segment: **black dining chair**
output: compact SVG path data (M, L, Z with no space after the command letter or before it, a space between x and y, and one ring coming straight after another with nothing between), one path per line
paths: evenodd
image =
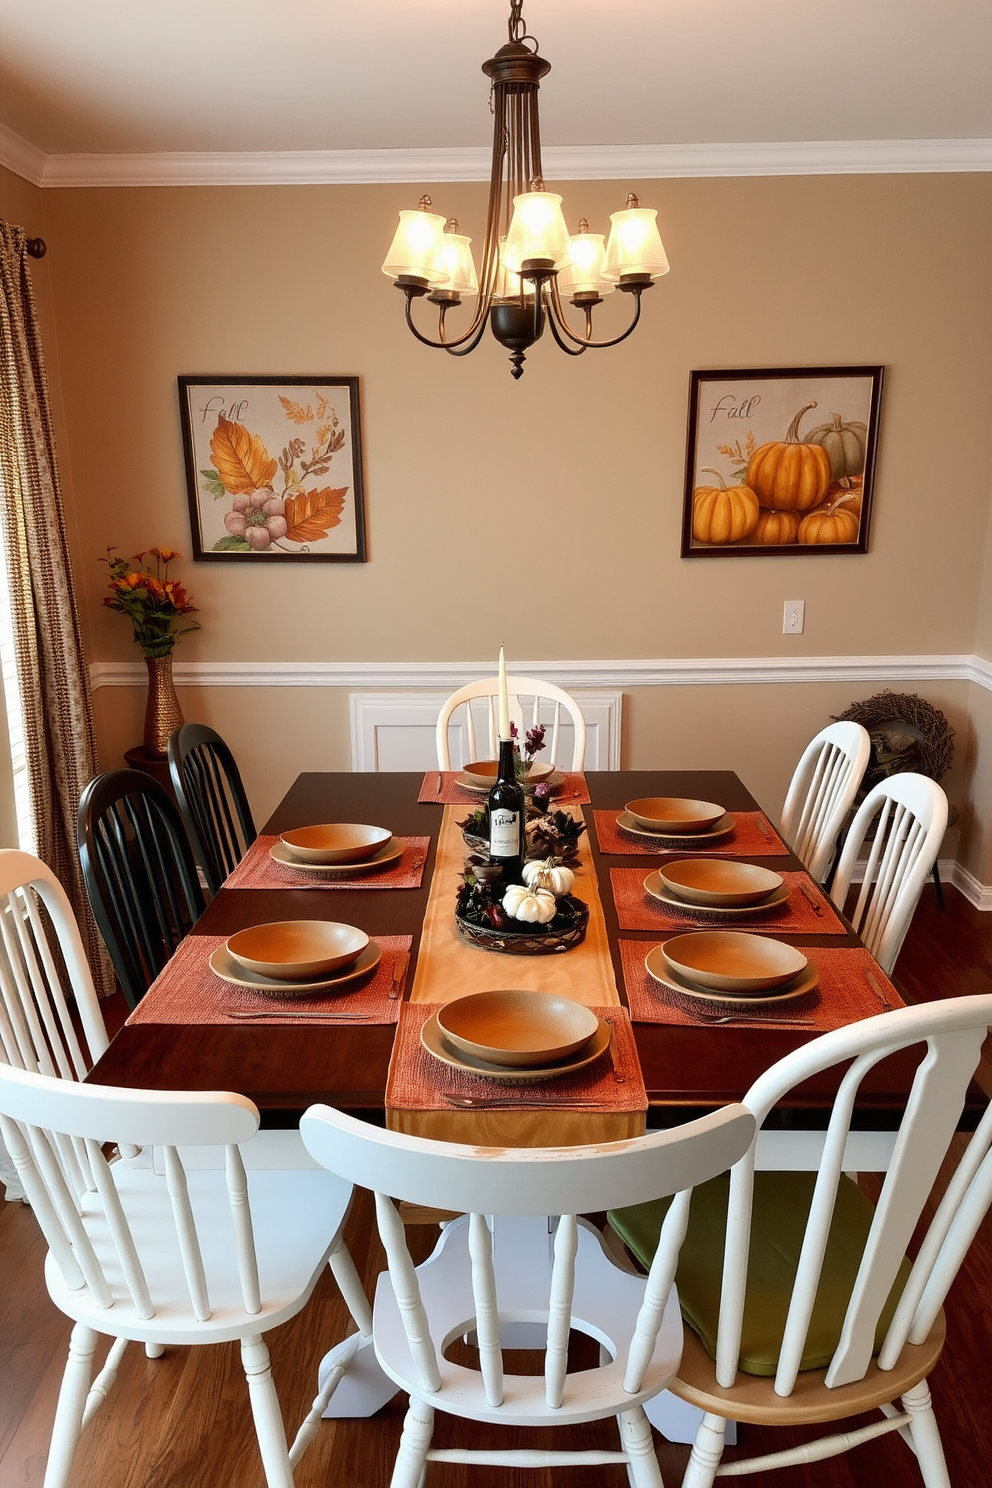
M256 838L257 833L238 767L231 751L221 736L205 725L186 722L173 733L168 743L168 757L171 777L180 811L212 896L216 892Z
M81 864L89 901L128 1004L133 1009L206 906L192 851L180 814L162 786L144 772L124 769L103 773L88 784L81 798L78 822L78 841Z

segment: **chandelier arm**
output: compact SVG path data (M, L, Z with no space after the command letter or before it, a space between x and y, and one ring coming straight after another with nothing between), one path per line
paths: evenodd
M596 343L587 343L574 347L568 344L563 338L559 330L556 316L552 313L549 306L549 312L547 316L547 321L554 339L559 348L569 355L574 356L581 356L586 349L588 345ZM573 337L574 341L578 339Z
M616 346L629 337L637 326L640 318L643 288L648 286L635 286L632 291L636 302L634 315L627 329L617 336L609 340L595 341L588 337L582 337L573 332L567 323L556 281L550 286L551 312L549 318L557 342L561 347L562 341L555 331L555 322L568 338L582 348L607 349ZM587 326L591 331L591 312L587 312Z
M407 294L406 299L405 316L408 327L417 340L433 349L444 349L456 354L462 354L458 349L462 347L467 351L473 350L481 338L488 320L489 304L487 299L481 300L471 324L463 334L452 341L445 340L443 335L444 307L439 314L439 339L435 340L424 334L415 325L412 315L412 301L414 296ZM464 345L471 340L472 345Z

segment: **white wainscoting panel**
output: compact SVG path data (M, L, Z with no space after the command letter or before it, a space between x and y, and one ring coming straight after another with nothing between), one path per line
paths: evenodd
M433 770L437 764L435 733L439 710L450 693L413 693L350 694L352 768L357 771ZM612 770L620 768L622 693L577 691L572 694L580 705L587 729L585 766L590 770ZM451 729L452 765L457 768L470 761L461 757L460 729ZM572 730L563 722L560 733L560 758L571 759ZM480 713L479 728L485 727Z

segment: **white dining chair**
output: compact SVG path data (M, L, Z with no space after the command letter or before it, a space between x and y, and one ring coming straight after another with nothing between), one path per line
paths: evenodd
M536 678L517 676L507 678L510 715L520 734L521 750L527 730L539 724L545 724L551 738L538 758L577 772L584 767L586 730L583 713L573 697L555 684ZM440 712L436 729L438 767L443 771L450 770L449 728L458 709L465 709L461 717L454 719L454 726L460 725L464 731L460 763L465 764L482 759L495 759L498 754L498 676L466 684L447 699ZM566 766L559 757L563 716L571 723L573 739L571 764ZM483 743L477 743L476 721L471 702L483 698L487 700L487 720Z
M905 773L887 778L874 787L858 809L844 842L831 890L832 902L843 910L855 872L863 874L860 890L850 916L853 927L887 974L893 968L923 888L937 859L947 825L948 805L943 789L927 776ZM869 850L863 860L861 854L866 842Z
M826 877L834 857L838 836L860 786L871 756L871 739L866 729L856 722L843 721L830 724L814 737L804 751L792 777L783 809L780 825L783 836L815 880L822 883Z
M82 1079L108 1045L107 1033L79 931L68 898L53 871L36 856L14 849L0 849L0 1060L18 1067L68 1079ZM23 1187L0 1141L0 1176L8 1199L23 1198ZM74 1021L43 922L42 909L47 914L60 953L77 1017Z
M378 1279L372 1333L380 1366L411 1397L392 1478L392 1488L419 1488L428 1462L482 1463L510 1467L624 1463L634 1488L661 1488L661 1477L642 1403L662 1390L676 1368L681 1350L681 1323L671 1286L690 1186L735 1162L751 1142L753 1119L735 1105L674 1130L598 1146L539 1149L490 1149L422 1139L379 1129L326 1106L313 1106L300 1122L304 1140L314 1157L333 1171L374 1191L378 1223L390 1271ZM537 1428L618 1417L620 1449L557 1453L536 1446L506 1451L431 1447L435 1410L494 1425ZM575 1214L609 1208L621 1194L679 1194L647 1279L617 1268L597 1231ZM430 1259L414 1267L396 1199L457 1212ZM544 1367L542 1375L505 1374L501 1347L521 1347L516 1337L503 1344L503 1329L541 1324ZM599 1343L599 1367L569 1371L567 1354L570 1329L589 1335ZM467 1334L477 1345L478 1368L466 1367L448 1358L450 1342Z
M266 1482L270 1488L293 1488L293 1466L316 1433L320 1416L345 1369L328 1378L289 1449L263 1336L304 1307L341 1232L352 1200L352 1183L321 1169L246 1171L238 1145L251 1140L260 1120L253 1104L239 1094L143 1091L78 1083L0 1064L0 1132L13 1158L49 1247L44 1275L52 1301L75 1323L56 1412L44 1481L45 1488L65 1488L78 1440L110 1391L128 1341L142 1342L156 1354L169 1344L188 1346L239 1341ZM107 1143L162 1146L167 1176L104 1157ZM181 1154L204 1144L223 1145L225 1168L191 1169ZM92 1379L95 1348L101 1333L115 1340L96 1380Z
M930 1194L955 1132L992 1018L992 996L971 996L895 1010L823 1035L780 1060L756 1081L742 1102L755 1116L759 1134L727 1179L695 1192L677 1278L683 1314L691 1322L672 1393L704 1412L682 1488L709 1488L715 1477L825 1460L889 1432L900 1432L912 1450L926 1488L950 1488L927 1380L944 1344L943 1301L992 1199L992 1105L988 1105L945 1190ZM845 1172L853 1109L861 1083L890 1053L916 1045L922 1053L876 1206ZM765 1118L793 1088L834 1065L843 1067L817 1172L754 1171ZM879 1412L880 1419L756 1458L720 1465L727 1420L771 1426L837 1422L867 1412ZM642 1264L651 1264L663 1217L661 1205L610 1214L610 1220ZM905 1255L920 1220L928 1221L912 1262ZM916 1480L908 1455L904 1483Z

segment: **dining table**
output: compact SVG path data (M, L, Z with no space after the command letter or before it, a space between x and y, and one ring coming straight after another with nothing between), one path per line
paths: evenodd
M562 773L551 807L583 820L574 892L590 905L589 924L583 944L554 955L504 955L463 943L454 923L454 897L467 852L461 825L485 798L464 789L457 772L301 773L232 874L87 1077L90 1082L157 1089L237 1090L258 1106L264 1128L294 1128L309 1104L326 1103L397 1130L447 1140L496 1145L552 1145L610 1141L681 1122L740 1099L759 1074L821 1031L902 1005L902 997L733 771L667 770ZM720 921L667 906L645 890L645 879L664 863L693 853L750 862L779 872L790 891L781 910L733 922L800 947L820 974L819 990L786 1007L729 1013L662 995L644 967L647 954L677 931ZM494 988L557 992L593 1007L611 1034L601 1056L579 1074L519 1088L452 1071L424 1048L424 1031L438 1006L467 993ZM382 949L382 959L357 990L322 1000L265 1002L218 979L209 966L230 935L249 926L299 918L334 920L358 926ZM298 827L345 821L387 827L403 849L381 872L307 881L278 862L281 834ZM862 1086L844 1159L849 1170L884 1171L921 1051L911 1049L877 1064ZM758 1166L795 1169L817 1167L838 1072L829 1071L796 1088L759 1136ZM651 795L714 802L733 817L733 831L689 844L661 844L630 829L625 804ZM377 1366L370 1340L354 1334L324 1356L317 1384L333 1369L348 1369L325 1414L361 1417L376 1412L396 1389ZM647 1405L649 1419L672 1440L692 1441L699 1413L664 1392ZM457 1109L448 1098L468 1085L480 1105Z
M737 775L732 771L595 771L563 777L563 788L551 805L584 819L583 866L575 891L596 896L602 1004L609 998L630 1035L643 1090L642 1108L610 1127L589 1110L551 1140L581 1141L635 1134L645 1126L671 1125L738 1099L768 1066L828 1026L900 1005L902 1000L843 917L834 910ZM251 924L317 918L344 921L393 946L408 947L400 1012L414 1019L415 1005L476 988L530 986L574 996L579 951L548 957L506 956L467 947L460 980L444 955L427 958L425 943L449 933L448 887L466 852L458 826L480 801L459 788L457 775L432 772L301 773L266 823L253 850L259 864L282 833L294 827L339 821L377 823L409 843L420 843L416 871L393 890L385 873L378 881L277 886L263 871L238 883L238 869L214 897L184 943L187 960ZM697 849L773 868L802 890L795 924L747 925L799 946L823 966L842 966L858 983L856 999L838 1004L833 1021L783 1013L762 1019L657 1012L645 991L644 956L674 931L643 891L643 878L662 861L685 851L659 853L652 842L626 833L616 822L628 801L648 796L680 797L717 802L736 817L737 831L727 840ZM87 1076L92 1082L160 1089L232 1089L246 1095L260 1108L263 1126L295 1126L306 1107L320 1101L372 1119L384 1118L396 1021L295 1021L289 1016L213 1020L175 1010L158 1022L156 996L177 974L171 963ZM478 1113L447 1109L412 1127L387 1114L391 1125L443 1137L547 1144L550 1129L539 1113L489 1111L480 1127ZM856 1123L875 1133L888 1131L899 1117L918 1057L912 1052L886 1060L869 1074L861 1091ZM795 1090L780 1118L786 1150L823 1125L838 1078L832 1071ZM866 1151L865 1167L884 1167L885 1140ZM446 878L435 883L440 851L446 842Z

